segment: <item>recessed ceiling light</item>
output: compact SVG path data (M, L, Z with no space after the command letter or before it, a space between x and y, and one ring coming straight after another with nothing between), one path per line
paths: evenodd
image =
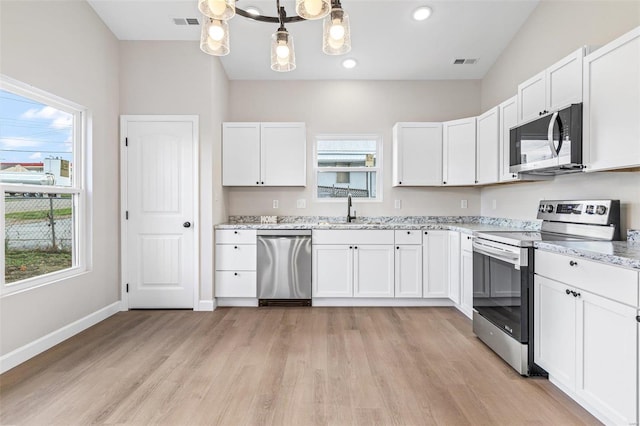
M426 6L422 6L418 8L413 12L413 19L417 21L421 21L425 20L431 16L432 11L430 7Z
M261 12L257 7L253 6L248 6L245 10L246 12L252 16L257 16L261 15Z
M342 66L347 69L351 69L357 66L357 61L354 59L349 58L351 59L346 59L342 62Z

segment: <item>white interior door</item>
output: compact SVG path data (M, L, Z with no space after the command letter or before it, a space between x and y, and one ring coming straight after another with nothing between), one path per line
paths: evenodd
M197 186L197 118L134 117L128 116L122 119L122 132L126 140L123 188L126 193L123 199L126 209L124 238L123 275L128 288L128 308L194 308L194 294L197 289Z

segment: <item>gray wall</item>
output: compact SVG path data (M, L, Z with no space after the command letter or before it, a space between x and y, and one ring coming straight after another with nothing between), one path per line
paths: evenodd
M483 111L516 94L518 84L565 56L582 45L601 46L640 25L640 1L608 1L542 1L514 38L482 81L482 105ZM482 189L482 215L500 216L529 219L535 218L537 204L540 199L573 198L616 198L621 200L623 228L640 228L640 172L604 172L556 177L553 181L492 186ZM492 209L494 199L498 209Z
M213 225L226 221L226 192L221 185L221 123L226 119L228 100L228 79L218 59L202 53L196 42L120 42L120 113L125 114L199 115L200 135L200 273L201 300L213 300Z
M87 107L92 115L93 137L92 148L89 152L89 192L92 209L91 218L94 225L91 240L93 259L91 269L85 274L0 298L0 351L2 355L44 336L119 300L119 241L118 132L118 42L86 2L17 1L4 1L0 2L0 73Z
M392 188L392 126L399 121L442 121L478 115L480 103L480 82L476 80L459 81L230 81L230 121L301 121L307 124L307 188L229 188L229 215L345 215L346 205L345 201L313 201L315 180L313 163L314 139L316 134L349 133L380 134L383 138L383 202L365 202L353 200L358 215L475 215L480 213L480 189L473 188ZM307 209L296 209L296 199L306 199ZM402 209L394 209L394 200L401 200ZM462 199L468 200L468 209L460 209ZM272 203L276 198L279 202L279 209L272 209Z

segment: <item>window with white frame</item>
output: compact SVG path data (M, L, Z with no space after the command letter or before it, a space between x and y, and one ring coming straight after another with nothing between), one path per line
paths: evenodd
M326 200L346 198L349 193L354 198L373 200L381 200L381 158L382 154L381 137L377 135L320 135L316 137L315 155L316 185L316 199L321 200Z
M4 272L1 288L3 294L43 284L79 273L86 269L86 196L83 155L85 151L86 110L81 106L0 75L0 184L4 192L2 217L4 234L3 256Z

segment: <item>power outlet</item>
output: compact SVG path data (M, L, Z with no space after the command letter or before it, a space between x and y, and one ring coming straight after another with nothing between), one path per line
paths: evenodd
M273 208L275 209L279 208L279 200L273 200L272 205Z
M298 199L296 203L296 207L299 209L303 209L306 208L306 199Z
M461 208L465 209L468 208L468 201L464 199L462 200L461 201Z
M394 208L397 209L401 209L401 200L394 200Z

